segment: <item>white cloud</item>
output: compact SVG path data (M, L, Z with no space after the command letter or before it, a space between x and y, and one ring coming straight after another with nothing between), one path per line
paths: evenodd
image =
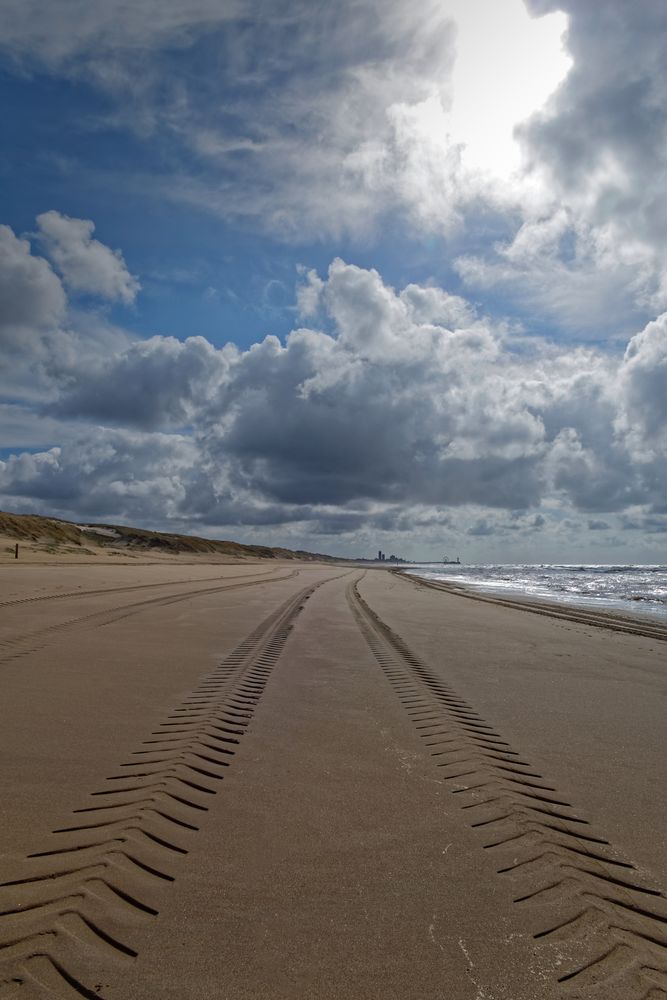
M133 431L94 427L64 445L36 454L24 453L0 463L0 488L4 509L10 509L19 501L23 510L66 511L94 518L121 516L126 512L139 519L168 518L177 515L185 493L184 481L191 475L197 457L191 442L180 436L155 433L148 435Z
M171 516L199 517L211 524L304 524L303 532L409 531L413 524L437 533L446 522L464 531L463 509L477 538L542 531L534 511L547 508L561 531L662 530L666 473L667 319L647 320L667 307L667 216L664 204L667 41L663 0L611 0L601 6L576 0L527 0L528 8L551 18L529 22L519 0L430 0L419 6L404 0L343 0L327 14L307 0L212 0L87 3L82 0L6 0L1 52L22 72L43 71L100 87L110 112L97 126L126 128L151 141L167 172L129 178L136 189L187 202L286 240L351 236L369 243L389 215L397 232L444 237L464 284L523 314L523 336L433 283L391 288L377 271L334 261L326 275L303 269L297 291L300 326L282 343L272 336L248 350L218 349L199 337L137 339L110 326L88 306L75 313L63 289L129 305L140 288L121 254L95 239L93 222L48 212L38 218L43 257L6 227L0 227L0 346L4 346L3 382L24 405L3 412L16 422L11 439L43 444L29 414L59 437L60 450L10 461L2 469L5 496L82 505L70 432L79 427L86 495L130 516L156 517L155 496L164 488ZM616 338L609 350L562 347L530 335L564 326L573 340ZM567 18L571 71L547 100L567 65L552 33ZM276 283L265 288L265 303L282 302L283 290ZM516 169L516 139L521 139L525 170ZM546 103L512 135L512 124ZM145 457L153 440L161 469Z
M30 446L49 443L67 437L66 425L46 414L46 409L53 405L63 384L73 387L76 371L85 370L90 378L94 369L102 367L104 358L125 351L135 338L111 323L102 313L74 308L68 300L62 282L46 258L33 254L28 239L17 237L8 226L0 226L0 404L3 418L1 447Z
M466 287L479 293L499 291L523 311L578 339L600 339L627 334L642 316L656 291L658 278L648 254L627 244L617 245L609 241L609 233L577 222L572 213L557 207L552 214L526 220L508 243L497 242L482 255L462 255L453 262Z
M545 105L517 128L526 157L526 166L538 197L530 204L521 196L523 225L513 238L484 254L464 255L458 269L471 287L488 289L499 285L510 297L536 309L544 309L551 320L560 320L572 330L587 328L603 333L627 331L629 323L646 318L667 306L667 226L662 181L667 165L667 151L663 139L667 121L667 99L665 12L661 0L639 0L630 7L622 0L593 5L576 0L527 0L529 8L538 13L562 11L568 15L567 48L573 58L573 69Z
M34 346L40 332L55 326L64 318L66 305L66 297L60 281L46 260L31 255L30 245L28 240L17 238L9 227L2 225L0 229L0 346L3 342L21 350Z
M648 460L667 455L667 313L664 313L629 341L621 371L619 383L623 407L617 421L618 430L627 436L635 453L640 457Z
M105 92L111 108L102 125L126 128L168 145L170 168L127 177L136 192L187 203L286 240L350 236L371 239L388 215L397 216L412 236L436 233L456 241L460 272L471 287L498 291L520 311L544 310L547 320L570 329L624 334L667 306L666 219L663 194L667 48L662 0L637 0L630 13L626 0L610 0L600 8L577 0L435 0L417 6L405 0L341 0L323 26L321 7L299 0L281 0L268 6L257 0L196 0L185 6L172 0L138 0L129 7L118 0L103 5L55 0L45 9L35 0L5 0L6 28L0 45L10 60L91 83ZM131 302L137 290L122 261L82 232L75 239L86 246L86 268L79 259L68 264L70 286ZM490 217L497 233L500 215L506 234L498 246L479 251L479 238ZM567 22L565 53L558 39ZM525 157L518 167L519 138Z
M27 448L34 449L46 448L55 442L61 442L71 437L72 426L66 421L54 419L41 412L37 415L33 406L24 403L10 403L0 402L0 422L1 434L0 447L20 451Z
M54 0L45 6L38 0L4 0L2 47L17 59L40 59L52 68L61 67L64 62L120 50L141 53L168 44L187 45L194 34L239 15L240 5L232 0L190 0L186 7L180 0L146 0L128 5L124 0L108 0L103 4L92 4L86 0Z
M463 299L433 284L391 288L377 271L333 260L325 276L303 269L299 279L301 313L323 324L294 329L283 344L273 335L243 351L230 344L218 349L202 337L135 339L101 322L94 312L68 313L61 284L49 265L5 227L0 230L0 246L14 280L5 286L12 329L38 344L21 371L27 386L22 404L4 407L16 443L40 446L46 432L56 447L12 457L0 465L0 502L7 507L159 523L244 526L250 532L286 530L295 539L342 535L362 540L367 532L439 532L447 525L473 539L549 536L568 530L566 512L585 515L576 530L585 532L587 521L610 524L610 530L660 533L667 487L667 320L664 314L632 337L624 355L528 338L490 320ZM535 258L557 234L524 228L511 260ZM17 357L16 344L8 342L6 361Z
M134 301L140 287L138 280L130 274L120 251L111 249L92 237L95 227L93 221L71 218L52 210L37 216L38 235L54 265L61 274L66 285L74 291L95 295L103 298L128 304Z
M61 368L61 380L66 387L59 401L48 409L59 416L86 417L112 424L123 424L146 429L187 425L196 412L208 404L218 389L236 352L232 346L218 351L203 337L190 337L183 342L171 337L155 337L133 343L115 357L82 355Z
M664 318L633 338L624 359L593 350L562 348L541 340L517 340L440 287L411 285L397 291L384 283L379 273L334 260L324 278L306 274L306 287L331 331L296 328L283 344L272 336L244 351L228 346L218 350L202 338L156 338L122 347L103 359L86 352L58 371L59 398L46 411L57 416L128 428L148 442L147 430L175 432L181 449L185 429L195 460L171 474L168 452L163 472L183 484L179 514L213 524L307 522L313 532L335 524L408 524L411 509L476 507L480 510L534 511L550 501L588 513L658 508L667 477L664 434ZM149 491L141 492L144 470L136 468L126 489L120 475L111 494L122 504L148 503ZM58 482L69 475L73 466L58 461Z
M464 158L467 163L496 176L508 178L520 166L520 151L513 132L515 126L544 104L571 68L571 60L558 42L568 23L563 12L556 11L539 19L529 19L523 0L459 0L452 5L457 21L457 59L453 74L454 99L451 118L451 131L465 146Z
M111 98L111 109L103 124L132 129L142 137L162 137L181 146L175 169L131 179L147 193L190 203L225 217L265 228L282 239L301 241L304 236L343 235L368 236L388 212L399 212L416 231L455 233L464 213L479 200L506 200L492 179L507 181L506 160L514 155L513 124L540 105L568 65L558 43L564 17L555 13L540 21L529 18L521 0L504 0L500 14L497 0L430 0L417 6L405 0L341 0L324 20L320 6L301 0L280 0L268 6L259 0L198 0L183 7L172 1L138 0L129 7L116 0L102 6L55 0L38 16L35 0L6 0L8 29L0 46L19 63L46 65L50 71L92 83ZM529 74L533 85L522 85Z

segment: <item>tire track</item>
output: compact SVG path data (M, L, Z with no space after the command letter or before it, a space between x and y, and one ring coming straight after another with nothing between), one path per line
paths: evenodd
M664 895L631 862L619 856L610 843L593 831L587 821L482 717L412 651L369 606L358 592L357 582L347 586L348 603L366 641L409 716L418 735L454 794L460 795L471 825L483 838L481 846L499 859L498 873L511 882L515 904L532 908L536 941L551 947L555 964L568 969L557 978L565 996L611 1000L667 1000L667 907Z
M157 583L128 585L120 587L103 588L88 590L79 590L42 595L35 595L28 597L0 601L0 609L26 604L72 598L99 596L139 590L145 590L162 587L177 586L190 583L206 583L221 580L251 579L255 577L265 575L269 572L279 572L279 568L271 570L263 570L258 573L248 574L239 574L235 576L217 576L198 580L186 579Z
M627 634L637 635L662 641L667 641L667 625L648 619L644 622L621 614L575 608L554 603L514 600L504 597L486 595L443 583L419 577L400 571L390 571L395 576L417 587L421 586L455 596L559 619L592 626Z
M8 651L0 651L0 664L28 655L42 649L62 633L76 628L95 627L111 624L150 608L178 603L197 596L209 595L225 591L243 589L247 587L284 581L295 577L300 570L295 569L282 576L246 579L241 582L206 588L199 588L169 595L165 595L95 612L58 622L29 633L0 640L0 646Z
M132 930L157 916L160 893L175 877L169 872L173 859L188 854L188 841L206 819L207 807L232 763L295 622L310 597L327 579L301 589L266 619L221 662L119 767L119 773L108 776L106 786L91 793L92 803L77 809L69 824L51 832L57 840L44 843L27 858L23 876L0 885L0 997L51 996L64 1000L99 999L100 993L86 984L79 969L92 961L105 964L132 961L138 953L132 944Z

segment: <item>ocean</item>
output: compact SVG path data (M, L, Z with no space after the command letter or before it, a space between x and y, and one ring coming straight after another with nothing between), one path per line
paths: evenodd
M608 565L598 564L576 565L559 564L451 565L424 563L401 567L403 571L429 579L458 583L468 588L484 592L547 600L602 609L621 611L635 616L644 615L667 620L667 565Z

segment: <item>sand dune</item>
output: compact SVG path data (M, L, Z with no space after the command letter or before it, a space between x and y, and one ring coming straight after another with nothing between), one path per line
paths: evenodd
M612 629L571 615L528 614L520 608L470 600L382 571L312 563L281 562L211 566L182 560L168 565L0 566L0 665L3 696L0 801L0 998L15 998L330 998L522 1000L560 997L655 1000L667 995L667 821L664 791L664 650L660 636Z
M198 558L202 561L223 562L272 559L310 561L336 561L325 555L268 546L242 544L234 541L205 538L189 535L155 531L123 525L96 523L75 523L38 515L14 514L0 511L0 563L14 561L48 563L68 561L77 563L113 561L146 562L148 557L151 562L167 562L187 556Z

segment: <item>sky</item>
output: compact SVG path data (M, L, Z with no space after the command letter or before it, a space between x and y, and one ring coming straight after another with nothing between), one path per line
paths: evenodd
M113 522L346 555L372 556L379 549L418 561L459 555L464 562L667 562L667 10L663 0L423 0L189 0L0 0L0 477L0 508L82 521Z

